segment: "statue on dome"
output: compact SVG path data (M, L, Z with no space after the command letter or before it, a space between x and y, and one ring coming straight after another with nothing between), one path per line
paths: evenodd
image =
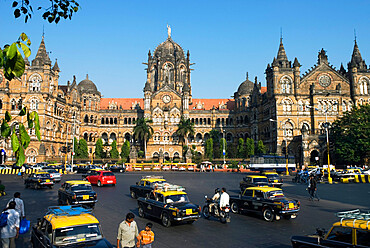
M171 29L170 25L167 24L167 26L168 38L171 38Z

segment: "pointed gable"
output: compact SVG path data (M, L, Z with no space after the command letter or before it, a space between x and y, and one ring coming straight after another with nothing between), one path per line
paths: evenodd
M32 66L36 66L51 65L51 61L47 53L44 40L44 37L42 37L42 41L41 42L37 53L35 58L32 62Z

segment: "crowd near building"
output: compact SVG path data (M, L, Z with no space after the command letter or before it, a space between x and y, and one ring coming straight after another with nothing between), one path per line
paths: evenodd
M370 103L370 71L361 55L356 41L346 69L342 64L339 70L332 66L324 49L319 52L317 62L311 69L304 73L300 71L301 64L296 57L293 62L288 59L281 38L277 55L265 69L266 79L266 87L262 87L257 77L251 81L247 74L245 81L241 83L231 99L207 99L193 98L192 93L190 53L173 40L169 29L167 39L159 45L153 52L149 51L146 66L147 79L143 84L143 98L103 98L97 87L88 76L79 83L76 77L65 85L59 85L60 69L57 62L52 63L45 46L45 41L43 37L36 56L31 63L26 59L26 70L21 78L7 81L0 69L0 113L4 116L6 110L15 116L24 105L31 111L37 111L40 118L41 141L37 140L34 130L29 131L32 141L26 151L26 162L33 163L49 160L63 160L62 148L66 143L71 144L73 137L87 140L89 155L93 155L96 141L100 137L107 145L116 140L119 149L126 140L134 144L133 130L137 119L145 117L152 120L153 136L147 143L146 157L154 160L163 157L167 159L182 159L182 144L175 132L181 117L189 118L194 124L195 134L188 137L188 145L194 146L197 153L204 155L206 140L210 138L210 130L218 130L224 136L228 145L237 144L239 138L252 138L255 142L262 140L268 153L282 154L285 148L295 159L297 164L302 165L312 164L318 159L321 164L326 164L327 152L325 130L325 122L331 123L355 106ZM0 147L4 149L8 155L12 154L10 143L1 140ZM68 159L72 156L69 152Z

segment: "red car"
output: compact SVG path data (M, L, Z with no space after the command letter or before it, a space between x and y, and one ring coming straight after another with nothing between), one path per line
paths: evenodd
M100 187L100 186L107 185L111 185L115 186L116 182L116 178L114 174L110 171L101 170L97 171L92 171L91 172L87 177L86 175L86 180L90 182L92 184L94 184Z

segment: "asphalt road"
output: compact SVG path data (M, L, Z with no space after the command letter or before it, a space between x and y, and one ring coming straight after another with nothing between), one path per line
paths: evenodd
M98 202L95 208L94 213L101 223L105 237L115 246L118 226L128 212L133 212L137 217L135 219L141 231L148 221L152 222L155 235L155 241L153 247L169 248L176 247L184 247L188 248L197 247L263 247L268 248L283 247L291 247L289 238L293 235L304 235L314 233L317 227L330 228L332 223L338 219L334 214L339 211L349 210L358 208L365 209L370 209L370 184L319 184L318 189L321 201L308 201L308 195L305 185L290 183L291 177L285 178L283 189L287 196L301 201L301 210L297 219L287 220L283 219L269 223L265 221L258 215L239 215L231 214L231 223L222 224L216 219L200 219L192 224L186 224L174 225L169 228L164 227L156 219L141 219L137 214L137 201L131 198L129 194L129 186L133 184L140 179L142 175L162 175L170 182L185 186L191 202L204 206L204 195L212 196L216 187L226 187L230 195L237 195L239 182L244 174L236 173L207 173L175 172L151 173L132 172L123 174L117 174L117 185L113 187L93 187L98 194ZM52 189L37 190L24 188L22 179L14 175L0 175L0 179L6 187L7 195L0 198L0 208L4 208L7 202L17 190L21 193L25 203L27 219L31 220L31 225L44 215L48 206L57 205L57 192L60 182ZM25 234L17 241L18 247L29 247L29 234ZM64 175L62 182L68 179L80 179L82 175Z

